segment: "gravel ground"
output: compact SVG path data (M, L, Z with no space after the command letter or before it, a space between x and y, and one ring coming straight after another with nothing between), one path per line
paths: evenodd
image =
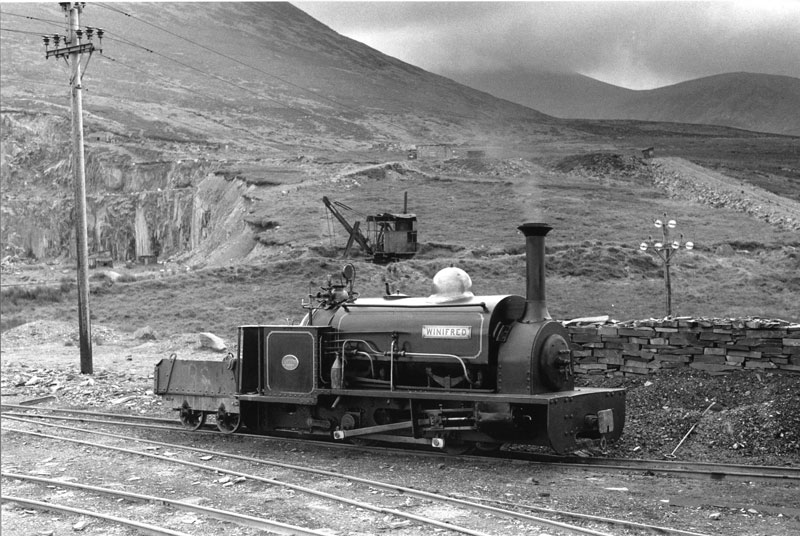
M688 480L644 474L610 474L492 462L428 461L412 456L387 457L363 452L348 458L323 446L276 443L267 446L244 439L197 439L194 444L208 443L210 447L304 463L412 487L607 516L725 536L791 536L800 531L800 504L796 485ZM664 371L649 377L607 378L594 376L581 378L581 383L628 388L627 419L623 438L606 453L618 457L661 458L673 450L695 422L699 425L674 454L679 459L797 466L800 462L800 376L752 371L718 377L687 369ZM152 368L156 361L174 352L183 357L196 354L223 356L202 350L197 335L144 339L95 327L103 342L94 348L95 375L79 375L79 354L74 342L74 328L58 322L37 322L7 331L2 337L0 387L4 404L47 397L40 405L115 411L175 417L152 393ZM395 536L421 536L432 531L390 516L372 516L273 491L265 491L253 484L230 486L223 476L192 475L158 464L133 462L119 455L99 456L84 448L53 449L52 445L3 432L2 464L5 471L69 474L83 481L118 482L121 467L134 476L120 482L129 490L156 495L160 493L215 504L236 499L241 509L312 527L335 527L331 535L391 534ZM102 523L73 516L54 516L4 504L2 511L3 534L72 534L80 527L82 534L129 534ZM567 533L556 530L526 528L518 524L487 519L470 521L491 534L556 536ZM420 508L425 513L464 522L463 512L411 503L405 497L368 491L366 495L396 506ZM224 527L181 513L162 518L176 528L201 536L218 534ZM119 514L153 517L151 506L132 508L121 504ZM4 478L4 493L31 491L28 485ZM595 529L617 535L639 534L600 526ZM104 508L116 512L113 503L104 502ZM68 495L51 490L55 499Z

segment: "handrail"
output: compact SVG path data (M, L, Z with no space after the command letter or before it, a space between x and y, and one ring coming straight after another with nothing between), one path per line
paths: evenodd
M396 309L401 308L414 309L437 308L457 308L478 307L482 308L485 312L490 312L485 302L475 303L453 304L442 303L436 304L421 304L417 305L403 304L360 304L355 302L353 303L342 304L342 306L346 311L350 308L391 308Z
M468 370L462 357L452 354L424 353L402 351L400 354L401 357L408 357L437 358L456 359L461 364L465 378L471 386L473 383L469 375Z

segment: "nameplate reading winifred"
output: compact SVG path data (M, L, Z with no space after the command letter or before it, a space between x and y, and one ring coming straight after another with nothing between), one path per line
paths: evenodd
M434 325L422 325L422 337L425 338L448 339L471 339L471 326L456 326Z

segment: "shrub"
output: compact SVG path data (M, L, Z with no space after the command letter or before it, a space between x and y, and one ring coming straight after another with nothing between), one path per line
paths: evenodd
M27 301L38 303L49 303L60 302L64 294L71 289L71 285L63 282L58 286L45 285L39 286L17 286L4 288L0 294L2 299L15 305Z
M22 316L13 316L9 318L5 317L0 317L0 332L4 332L15 327L25 324L28 321Z

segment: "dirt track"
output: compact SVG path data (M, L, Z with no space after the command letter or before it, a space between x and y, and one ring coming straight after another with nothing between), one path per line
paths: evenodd
M786 230L800 230L800 203L771 193L761 188L692 163L682 158L668 157L653 159L654 180L656 185L667 190L671 196L692 200L715 207L723 207L746 213Z

